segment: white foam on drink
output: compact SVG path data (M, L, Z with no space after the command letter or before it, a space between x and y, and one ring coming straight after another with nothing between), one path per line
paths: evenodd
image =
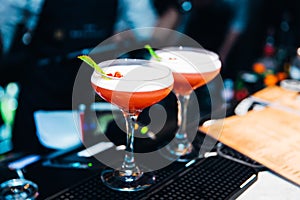
M91 78L91 82L95 85L106 89L113 90L129 92L142 92L153 91L163 89L172 85L173 83L173 76L165 76L170 73L165 69L156 68L150 67L145 67L138 65L115 65L117 66L103 67L103 71L107 74L109 73L114 74L115 72L119 72L124 76L121 78L117 78L113 77L112 79L107 79L103 78L100 74L94 71Z
M179 50L170 50L166 49L166 50L162 49L164 50L160 50L156 51L157 55L162 58L161 59L160 63L165 65L169 67L172 71L180 73L200 73L211 72L217 70L221 67L221 63L217 54L214 53L206 50L200 51Z

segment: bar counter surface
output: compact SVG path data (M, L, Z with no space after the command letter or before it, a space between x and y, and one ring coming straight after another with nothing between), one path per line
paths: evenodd
M109 189L100 181L100 173L106 166L101 163L92 156L88 162L90 167L82 170L78 165L59 167L58 162L66 162L83 147L79 147L56 156L50 155L51 159L43 159L24 168L24 172L25 178L36 183L39 188L39 195L37 199L110 199L234 199L247 189L253 183L257 180L257 176L258 170L254 168L229 160L214 154L210 157L193 160L187 163L176 162L162 169L155 171L156 179L156 184L143 191L137 192L120 192ZM16 178L17 174L5 167L5 162L2 162L0 171L1 175L0 180L2 182L12 178ZM228 151L246 161L253 161L229 148ZM202 137L202 133L198 133Z
M89 161L90 167L83 169L78 165L59 167L58 163L63 164L62 160L68 161L84 147L75 148L68 151L56 152L47 159L43 159L26 167L23 171L26 179L33 181L39 186L39 195L37 199L45 199L49 200L56 199L127 199L210 199L237 199L244 200L256 198L273 199L279 199L283 197L288 197L292 199L300 194L300 188L291 183L245 156L228 147L224 146L224 152L229 155L239 159L255 167L252 167L230 160L220 156L215 153L207 154L207 158L200 158L187 163L176 162L162 169L155 171L156 179L156 184L143 191L137 192L120 192L112 190L103 185L100 179L100 173L106 166L101 163L92 156ZM17 174L5 167L5 162L1 162L0 173L0 181L3 182L9 179L17 177ZM202 138L204 134L200 133L197 138ZM262 188L267 189L262 192ZM277 188L271 188L272 186Z

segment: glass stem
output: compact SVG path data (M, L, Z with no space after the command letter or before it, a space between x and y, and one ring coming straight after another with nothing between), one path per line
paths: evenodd
M176 135L176 138L183 141L187 140L187 134L186 130L187 126L187 110L189 102L190 96L191 95L187 95L183 96L179 95L177 96L178 100L178 124L179 128Z
M16 171L20 179L25 179L22 169L16 169Z
M138 115L139 114L133 113L135 114L128 113L124 111L123 110L123 114L125 118L126 122L127 135L126 148L124 160L122 166L122 170L126 175L127 176L136 176L134 177L140 176L141 172L138 166L136 166L134 154L134 141L135 125Z

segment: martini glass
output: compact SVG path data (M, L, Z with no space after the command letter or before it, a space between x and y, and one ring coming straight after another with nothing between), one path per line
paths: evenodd
M177 161L186 162L194 158L192 143L189 141L187 133L187 111L191 94L196 89L206 84L216 77L219 73L221 68L221 62L218 55L213 52L201 48L187 47L178 46L180 47L168 47L154 52L160 57L160 62L168 67L172 70L174 78L174 85L173 90L177 97L178 101L178 129L174 139L167 147L168 152L164 156L171 159L176 158Z
M171 70L167 68L159 63L144 60L132 59L117 59L113 60L105 61L99 64L106 74L113 74L117 73L123 75L120 78L102 75L95 71L93 73L91 79L92 86L97 94L105 100L117 106L122 112L126 121L127 141L125 154L123 162L117 169L109 169L102 172L101 178L104 184L108 186L109 188L120 191L137 191L142 190L154 184L155 178L152 173L144 173L143 169L136 163L134 153L134 146L135 124L139 115L143 109L156 103L162 100L171 92L174 81Z

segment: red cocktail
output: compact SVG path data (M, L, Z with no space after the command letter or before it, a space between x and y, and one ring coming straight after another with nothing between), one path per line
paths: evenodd
M187 161L193 159L186 156L192 152L192 147L191 142L188 141L186 128L187 126L187 108L191 93L196 89L206 84L216 77L219 73L221 68L221 63L219 59L218 55L210 51L204 49L187 47L171 47L156 51L156 53L160 58L160 62L168 67L172 70L174 78L174 85L173 89L178 99L178 124L179 128L176 134L175 141L168 145L169 153L171 153L171 157L175 156L179 156L178 161Z
M92 85L97 94L103 98L105 100L113 104L118 106L121 109L126 111L130 113L139 112L140 112L145 108L150 106L158 102L164 98L169 94L172 89L171 85L168 87L151 91L142 91L136 92L122 91L114 90L103 88L92 83Z
M101 178L104 184L115 190L124 191L136 191L144 189L150 186L154 183L155 178L148 173L144 173L135 162L133 147L134 133L134 124L143 109L160 101L170 93L173 87L173 81L174 81L171 70L158 63L144 60L128 59L119 59L100 63L99 65L106 74L113 74L117 72L123 75L120 78L107 76L94 71L94 72L91 78L91 83L96 93L105 100L117 106L121 109L126 120L127 136L127 145L125 153L125 157L121 167L114 170L112 169L103 171Z

